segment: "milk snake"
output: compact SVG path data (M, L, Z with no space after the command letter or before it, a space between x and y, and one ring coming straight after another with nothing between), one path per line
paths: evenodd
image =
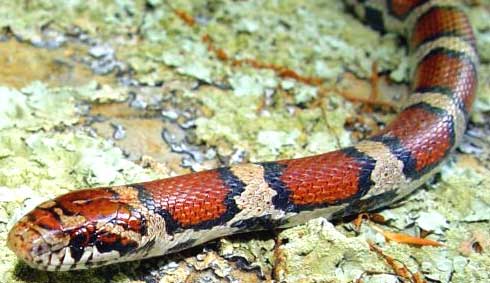
M413 64L411 91L401 112L387 127L353 146L322 154L303 158L232 166L143 183L74 191L43 203L19 220L8 235L8 245L19 257L32 267L50 271L79 269L158 256L179 251L219 237L253 230L288 227L318 216L337 218L380 207L398 201L428 180L437 170L441 163L461 140L465 130L477 86L478 58L475 40L468 18L455 1L389 0L373 0L347 4L373 27L382 30L388 28L406 36Z

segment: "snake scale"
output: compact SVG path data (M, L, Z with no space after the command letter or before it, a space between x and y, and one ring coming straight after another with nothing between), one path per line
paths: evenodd
M472 28L467 17L456 1L440 0L433 1L411 0L365 0L358 3L350 2L346 4L375 29L391 29L405 36L413 65L410 93L399 115L385 128L353 146L318 155L295 159L239 165L135 184L74 191L43 203L19 220L8 234L8 245L18 257L34 268L52 271L82 269L126 261L148 258L176 252L223 236L255 230L288 227L318 216L338 218L387 205L403 198L425 182L437 171L440 164L462 139L475 95L479 60Z

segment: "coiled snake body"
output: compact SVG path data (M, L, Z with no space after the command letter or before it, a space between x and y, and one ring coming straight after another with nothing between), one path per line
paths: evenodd
M143 183L75 191L43 203L19 220L9 233L8 246L22 259L34 268L49 270L71 270L157 256L182 250L222 236L254 230L291 226L318 216L337 218L389 204L407 195L427 180L462 138L475 95L478 59L474 35L467 17L454 1L379 0L351 3L354 10L376 28L389 28L406 35L413 62L413 76L410 93L402 111L386 128L354 146L315 156L281 161L239 165Z

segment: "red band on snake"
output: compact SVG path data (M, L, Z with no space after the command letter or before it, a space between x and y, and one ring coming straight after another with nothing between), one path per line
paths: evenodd
M182 250L222 236L254 230L292 226L318 216L337 218L381 207L403 198L427 180L462 139L476 91L478 58L474 36L467 16L451 1L393 1L365 1L361 4L352 4L352 8L373 27L379 29L390 27L406 36L414 63L411 90L404 108L386 128L354 146L319 155L296 159L234 166L138 184L75 191L43 203L25 216L13 227L8 236L8 245L17 255L32 267L47 270L71 270L157 256Z

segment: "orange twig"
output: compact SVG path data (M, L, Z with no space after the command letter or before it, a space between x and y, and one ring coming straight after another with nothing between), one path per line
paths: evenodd
M240 59L234 59L223 49L215 46L211 35L205 33L201 39L203 43L207 45L208 50L214 54L220 61L228 62L233 66L241 66L246 64L258 69L268 69L274 71L279 77L292 79L305 84L315 86L321 86L324 80L320 77L310 76L305 76L301 75L296 71L287 67L265 62L262 62L252 58ZM368 106L373 105L379 105L383 107L396 108L395 105L390 103L377 101L379 96L379 92L378 87L379 83L379 79L377 63L375 62L372 67L372 74L371 78L372 90L369 98L363 99L351 96L349 94L341 92L339 93L346 99L355 102L360 102ZM185 11L177 9L173 9L174 13L188 25L193 27L196 23L195 19Z
M371 67L371 75L370 79L371 83L371 92L369 98L369 100L373 102L374 103L379 97L379 81L378 66L377 62L373 62L372 66Z
M178 9L173 9L174 13L185 23L190 26L195 26L196 22L194 18L186 12L182 10Z
M372 243L369 243L370 249L374 251L385 260L388 265L390 265L396 275L402 278L409 280L414 283L425 283L427 282L419 271L414 274L408 269L406 265L392 257L385 254L383 252L379 247Z
M382 234L386 239L400 243L413 245L420 246L443 246L445 245L441 243L433 240L427 239L411 236L407 234L390 232L391 231L386 231L380 228L373 224L372 223L371 227L378 232Z

